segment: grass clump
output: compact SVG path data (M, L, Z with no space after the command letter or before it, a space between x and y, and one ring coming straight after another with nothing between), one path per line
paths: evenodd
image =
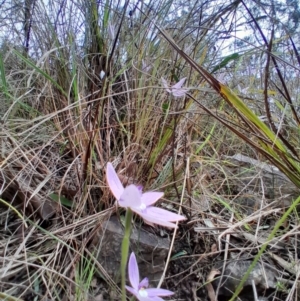
M1 269L0 290L5 300L103 300L119 300L120 287L101 266L90 247L93 238L104 221L117 212L105 179L105 165L112 161L123 183L139 183L146 189L165 191L165 198L161 205L176 210L182 200L182 210L189 221L181 227L171 254L186 254L171 261L165 287L177 286L175 299L207 298L205 282L215 260L229 262L228 253L240 257L267 261L270 242L286 241L291 257L276 249L283 261L273 259L272 264L278 271L278 283L284 283L285 290L273 289L274 299L293 300L297 294L298 272L281 272L283 263L297 262L298 206L300 183L299 146L299 83L298 22L289 7L281 3L266 5L236 1L226 4L215 1L186 3L162 0L158 2L119 3L91 1L87 3L25 2L20 10L5 3L12 18L4 17L0 42L0 221ZM184 97L175 97L164 88L161 77L171 86L185 77L188 90ZM249 236L230 237L230 229L238 229L239 235L246 233L256 236L256 240L250 240ZM261 166L235 159L237 154L257 160ZM255 199L254 204L244 203L246 197ZM199 227L207 227L204 233L198 231ZM272 167L272 173L262 167Z

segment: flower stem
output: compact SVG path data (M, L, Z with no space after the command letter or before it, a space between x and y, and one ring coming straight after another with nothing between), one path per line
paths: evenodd
M125 288L126 278L126 267L128 258L129 250L130 238L131 230L132 212L130 208L127 208L125 218L125 230L124 237L122 241L122 245L121 250L122 253L121 258L121 281L122 297L122 301L126 301L126 292Z

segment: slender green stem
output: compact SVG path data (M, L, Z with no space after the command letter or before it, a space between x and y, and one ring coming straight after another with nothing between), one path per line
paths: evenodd
M16 298L12 296L6 295L8 294L2 293L0 291L0 297L5 299L1 299L1 300L14 301L23 301L23 299Z
M126 267L128 258L130 239L131 230L132 212L130 208L129 207L126 211L125 220L125 230L124 237L122 242L122 246L121 251L122 249L121 262L121 281L122 297L122 301L126 301L126 292L125 288L126 278Z

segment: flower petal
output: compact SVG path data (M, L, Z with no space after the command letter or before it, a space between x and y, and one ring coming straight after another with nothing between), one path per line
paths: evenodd
M165 89L169 89L169 86L167 82L164 78L161 78L162 83Z
M160 208L150 206L145 209L147 210L141 210L140 208L130 207L132 210L134 212L143 218L146 223L152 226L155 224L171 228L176 228L176 226L173 222L184 220L186 219L185 217Z
M185 94L190 90L187 88L182 88L182 86L184 83L186 79L186 77L184 77L177 83L170 87L167 82L164 78L161 78L162 83L167 92L171 94L175 97L181 97L185 96Z
M169 211L161 208L150 206L152 207L147 207L147 209L146 214L150 217L152 217L158 219L162 219L166 221L172 221L172 222L185 220L186 218L183 216Z
M184 83L186 79L186 77L183 78L177 83L170 88L172 89L181 89L181 88Z
M125 284L125 288L132 294L136 297L138 298L138 294L139 296L138 292L139 291L137 291L131 287L130 287L126 285Z
M113 166L109 161L107 164L106 172L106 176L109 187L111 191L117 200L119 200L121 196L124 191L124 188Z
M145 192L147 193L143 193L141 198L141 202L148 206L152 205L153 204L158 200L165 194L162 192Z
M137 263L135 254L132 251L128 264L128 273L130 282L132 286L136 293L138 293L139 287L139 272L138 265Z
M150 298L149 296L142 296L139 291L135 291L134 289L130 287L125 285L125 287L129 292L135 296L137 300L142 301L164 301L164 300L158 297L154 297ZM160 299L155 299L158 298Z
M157 296L149 298L149 300L154 301L165 301L165 300Z
M182 97L190 90L185 88L178 89L172 88L172 93L174 97Z
M143 288L147 288L149 285L149 281L147 277L143 279L139 284L139 289L143 287Z
M154 217L150 216L145 213L139 213L139 215L143 218L146 223L152 226L153 226L153 224L161 225L162 226L172 228L177 228L175 223L170 222L163 219L158 219Z
M134 211L135 207L138 211L142 204L141 200L142 194L141 190L135 185L131 184L125 188L119 200L119 205L126 208L128 207L132 209Z
M151 222L145 219L143 219L145 223L152 227L154 227L154 226L153 222ZM140 213L139 212L139 214L140 214Z
M169 296L174 294L174 292L164 289L156 288L149 288L151 289L146 289L147 292L149 297L164 296Z

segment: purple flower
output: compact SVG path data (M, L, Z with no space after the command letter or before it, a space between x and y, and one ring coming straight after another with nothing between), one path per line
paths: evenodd
M168 93L172 94L175 97L182 97L190 90L187 88L182 88L182 86L184 83L186 79L186 77L184 78L182 78L179 82L174 85L170 87L167 82L164 78L161 78L163 85Z
M175 294L169 290L163 289L151 288L147 288L149 284L148 278L144 278L140 283L139 272L135 254L132 252L129 259L128 268L129 279L132 286L133 287L125 286L127 290L131 293L140 301L165 301L159 296L169 296Z
M164 193L160 192L148 192L142 193L142 186L137 186L132 184L124 188L116 172L111 163L108 162L106 172L107 181L111 191L117 200L119 205L124 208L129 208L143 218L145 222L151 225L156 224L172 228L176 228L176 224L173 223L175 222L187 219L185 217L157 207L151 206L162 197Z

